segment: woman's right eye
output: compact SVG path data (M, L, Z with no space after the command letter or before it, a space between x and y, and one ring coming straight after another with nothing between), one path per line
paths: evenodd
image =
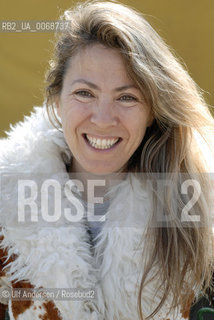
M74 93L74 94L82 97L87 98L93 97L93 95L88 91L84 90L80 90L75 92Z

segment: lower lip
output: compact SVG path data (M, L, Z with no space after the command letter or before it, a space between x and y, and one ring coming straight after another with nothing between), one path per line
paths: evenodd
M105 153L109 152L113 150L121 143L122 139L120 138L119 137L119 141L111 147L107 149L99 149L92 146L87 139L85 135L83 135L83 139L84 139L88 147L89 146L93 151Z

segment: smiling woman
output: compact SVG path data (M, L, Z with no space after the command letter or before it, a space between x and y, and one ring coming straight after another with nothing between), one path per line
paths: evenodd
M62 123L62 128L68 145L74 157L70 168L71 172L79 172L84 171L96 174L104 174L115 173L124 169L125 170L128 161L139 146L146 132L146 128L150 126L152 121L151 109L143 100L142 93L128 76L122 56L116 49L109 49L104 46L99 44L95 44L80 51L71 59L63 81L62 89L57 102L57 111Z
M46 98L43 108L36 108L32 114L10 132L8 138L1 141L0 163L2 178L2 200L0 214L1 234L1 290L43 290L49 300L30 299L26 302L21 296L0 295L2 311L8 308L10 319L26 320L30 319L71 320L131 320L135 319L168 320L184 320L189 318L191 307L200 297L212 292L211 281L214 261L212 223L213 203L213 140L213 119L198 87L172 54L167 46L140 13L116 2L86 1L66 11L60 19L69 22L69 28L57 38L54 56L47 74ZM62 294L66 289L68 293L78 293L68 300ZM57 295L48 296L48 290L57 289Z

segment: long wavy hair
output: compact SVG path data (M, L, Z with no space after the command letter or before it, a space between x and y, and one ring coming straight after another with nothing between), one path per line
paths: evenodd
M50 63L50 69L47 74L46 101L47 108L50 118L56 123L54 100L61 92L64 76L72 56L82 48L96 43L100 43L109 48L114 48L122 55L129 75L141 90L145 100L151 107L154 118L152 125L147 129L144 139L127 164L127 171L143 172L149 175L156 173L164 173L170 181L170 185L166 187L163 197L164 212L168 218L164 224L156 228L148 228L146 243L153 243L146 266L143 270L142 279L139 286L138 307L140 320L144 318L142 307L142 294L145 284L149 279L149 272L155 265L157 272L153 275L160 280L160 288L163 293L160 303L148 318L157 313L169 296L173 296L172 308L182 303L182 299L188 300L193 292L204 292L210 286L213 263L213 238L210 213L211 193L211 181L208 174L212 170L213 154L213 145L212 141L214 121L208 107L203 99L201 91L161 38L140 13L124 5L115 2L86 1L65 12L61 19L69 23L69 28L58 37L55 48L55 54ZM194 207L189 211L190 215L197 212L200 216L200 223L192 221L188 223L182 223L181 215L186 202L181 192L182 183L181 174L185 174L188 179L196 179L202 188L200 196ZM154 190L154 208L158 198ZM156 221L156 209L150 221ZM192 189L190 197L195 193Z

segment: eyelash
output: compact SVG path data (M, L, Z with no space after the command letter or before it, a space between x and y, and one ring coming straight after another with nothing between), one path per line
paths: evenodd
M135 97L131 95L125 94L121 96L118 100L125 101L129 102L132 101L137 101L139 100ZM88 98L89 97L93 97L93 95L88 91L84 90L80 90L80 91L75 92L75 94L80 95L80 96ZM124 98L125 96L125 99L120 99L123 98Z
M120 98L122 102L123 101L127 101L128 102L133 101L137 101L138 99L130 95L124 95L119 98L119 100ZM128 96L128 99L122 99L121 98L125 98L123 97L127 98Z
M80 95L84 97L93 97L93 95L89 92L85 90L81 90L76 92L75 93L75 94Z

